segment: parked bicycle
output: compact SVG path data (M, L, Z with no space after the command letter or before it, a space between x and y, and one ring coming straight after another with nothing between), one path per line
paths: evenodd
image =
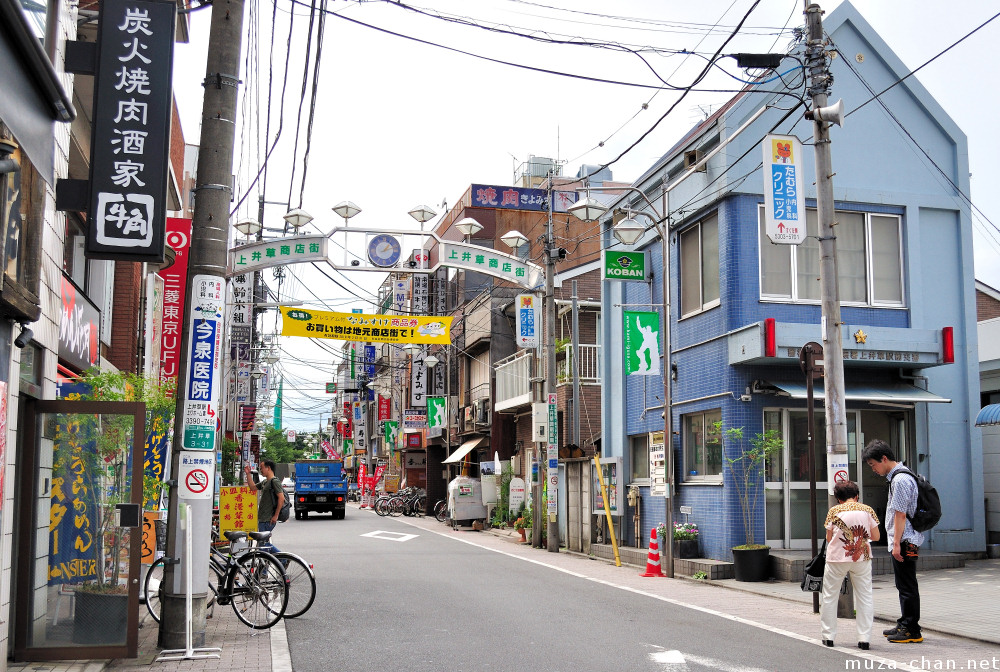
M420 488L410 487L395 493L388 493L381 496L377 499L374 508L379 515L388 516L406 515L411 516L423 516L426 505L426 492Z
M448 503L447 499L441 499L435 505L433 511L433 515L438 522L446 522L448 518Z
M286 613L289 597L288 577L281 559L258 548L236 549L236 545L249 538L261 543L270 537L270 532L245 532L229 531L224 534L230 542L226 553L212 545L209 566L211 573L208 589L210 604L216 602L221 605L231 604L238 618L252 629L269 629ZM167 558L160 558L151 565L144 580L144 592L147 609L153 618L159 623L165 585L163 581ZM310 601L299 613L303 613L311 605Z

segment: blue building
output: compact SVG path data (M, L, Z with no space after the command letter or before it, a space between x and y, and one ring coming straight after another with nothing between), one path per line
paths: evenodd
M809 493L805 379L799 365L799 349L809 341L822 342L812 123L787 92L805 96L797 60L782 63L787 89L781 80L749 87L683 138L634 184L638 191L617 199L603 224L605 248L626 249L611 235L612 211L642 213L641 222L666 214L670 291L670 364L659 363L656 375L625 375L623 357L603 358L603 454L622 459L625 482L639 487L641 536L627 530L628 541L644 540L663 517L668 500L657 491L663 427L663 372L672 372L671 408L675 495L672 501L675 520L698 523L703 557L730 560L732 546L744 543L744 526L726 455L734 455L714 427L742 428L748 438L771 428L781 434L784 449L766 465L765 489L755 506L763 525L752 536L776 549L810 547ZM860 459L865 443L884 438L910 467L930 478L946 503L942 521L929 535L929 548L946 551L985 550L981 438L973 423L979 407L976 320L967 138L923 87L909 71L851 4L846 1L823 20L837 56L829 62L834 78L830 101L843 100L848 115L843 128L831 128L849 452L849 476L861 486L863 502L884 513L887 487ZM801 245L775 245L764 235L762 143L768 133L795 135L803 142L808 236ZM651 282L605 281L602 342L623 343L623 310L662 311L661 243L652 227L633 247L647 252L655 276ZM820 524L826 511L826 452L821 380L816 382L815 450ZM678 178L728 138L727 146L679 184ZM771 106L734 139L734 132L764 106Z

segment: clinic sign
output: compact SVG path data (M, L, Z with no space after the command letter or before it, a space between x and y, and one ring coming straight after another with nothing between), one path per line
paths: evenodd
M226 294L224 278L206 275L195 275L191 284L191 312L188 325L190 336L189 350L187 354L188 369L185 388L182 448L188 450L214 450L219 417L220 373L219 369L224 301Z
M89 216L91 223L87 228L87 257L160 263L164 260L164 247L172 89L172 60L177 6L174 2L142 0L101 0L91 155Z
M518 346L524 348L534 348L539 346L539 332L541 324L540 311L540 298L531 294L521 294L516 297L516 306L517 326L516 341Z
M767 135L762 143L763 155L765 211L765 233L773 244L800 244L806 238L806 214L801 142L795 136L777 135Z
M633 252L605 250L603 254L604 280L640 281L645 282L649 280L647 254L643 252Z

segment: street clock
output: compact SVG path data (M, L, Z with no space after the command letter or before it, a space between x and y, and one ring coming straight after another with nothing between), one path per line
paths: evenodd
M401 255L401 246L399 241L393 236L386 234L380 234L371 238L368 244L368 255L369 259L374 265L385 268L392 267L398 263Z

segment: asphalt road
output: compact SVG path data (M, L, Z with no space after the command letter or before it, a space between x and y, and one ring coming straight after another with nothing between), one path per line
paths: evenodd
M588 671L616 670L668 672L688 670L781 671L868 669L871 664L793 637L661 600L550 566L544 560L527 560L479 545L484 535L469 531L456 533L435 522L426 530L349 506L346 521L319 515L281 525L275 540L280 548L301 554L314 564L318 587L317 601L305 616L285 621L294 671L301 672L341 670L472 671L497 670ZM847 667L847 658L862 665Z

